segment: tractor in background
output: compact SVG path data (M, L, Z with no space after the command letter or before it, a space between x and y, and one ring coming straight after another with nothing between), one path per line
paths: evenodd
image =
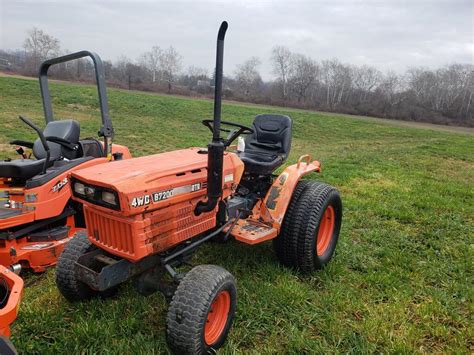
M69 184L69 174L73 171L119 159L127 159L131 157L128 148L118 145L112 145L113 129L108 107L104 68L101 58L93 52L83 51L44 61L40 66L39 79L46 125L42 130L27 118L20 116L20 120L36 132L39 138L32 142L16 139L11 142L19 156L18 159L9 159L0 161L0 265L12 267L18 274L21 268L30 269L35 272L42 272L48 267L55 265L66 243L71 240L74 234L85 226L82 207L71 200L71 191L67 188ZM72 61L89 56L94 64L102 122L98 135L103 138L102 143L94 138L80 138L80 125L78 121L71 119L54 120L48 81L48 72L51 66Z

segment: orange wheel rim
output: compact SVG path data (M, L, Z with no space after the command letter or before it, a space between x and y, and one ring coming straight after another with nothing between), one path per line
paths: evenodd
M316 247L317 255L321 256L326 252L330 244L331 239L333 234L335 222L335 212L333 206L329 205L326 209L321 220L319 227L317 236Z
M224 330L228 319L230 309L231 301L230 293L227 291L221 291L214 300L211 305L210 309L208 313L204 331L204 335L205 341L207 345L211 345L215 343L219 338Z

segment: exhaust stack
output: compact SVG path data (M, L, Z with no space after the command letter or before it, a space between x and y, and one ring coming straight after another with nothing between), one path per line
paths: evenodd
M229 24L224 20L219 29L217 40L216 62L215 83L214 109L213 126L213 135L212 140L208 145L207 187L207 200L198 202L195 211L196 215L206 212L212 211L216 206L222 194L223 160L223 156L225 148L223 142L220 137L221 115L222 88L223 72L224 38Z

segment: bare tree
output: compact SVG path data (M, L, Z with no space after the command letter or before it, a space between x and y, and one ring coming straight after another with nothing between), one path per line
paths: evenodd
M35 70L39 66L40 62L50 57L52 57L58 54L60 50L60 41L56 38L35 27L28 31L28 36L25 40L23 45L31 64L34 67L29 69Z
M127 87L129 91L135 87L133 86L142 82L142 68L134 63L128 58L122 55L115 64L114 73L114 77Z
M171 46L166 50L164 51L160 57L160 67L163 72L164 78L168 85L168 91L171 91L172 87L177 75L181 69L182 63L182 56Z
M345 95L348 93L351 86L352 78L351 68L341 63L336 58L331 60L323 61L322 66L322 73L321 77L326 91L326 104L328 108L333 109L340 105Z
M366 65L358 67L354 67L352 70L352 82L355 87L359 92L359 96L358 101L361 102L366 100L367 96L377 85L380 81L382 75L381 72L374 68Z
M407 81L409 88L418 99L422 100L426 98L426 94L429 88L427 86L427 79L429 75L427 70L423 68L409 68L406 73Z
M401 78L393 71L389 71L382 77L379 86L377 88L390 105L393 105L397 103L396 96L401 90Z
M456 110L455 106L459 106L457 111L462 112L465 103L470 105L468 96L472 97L474 73L474 66L470 65L453 64L435 71L439 79L439 87L443 110L447 111Z
M204 68L200 67L193 66L189 66L187 69L186 75L191 78L195 78L199 80L207 79L208 77L208 70Z
M150 51L144 53L140 59L140 63L151 75L152 82L155 83L157 79L157 75L160 70L161 58L163 55L163 50L158 46L153 46Z
M277 78L281 84L282 90L282 96L284 100L287 98L288 92L288 79L291 73L292 63L292 55L291 51L287 48L283 46L275 46L272 50L271 58L273 67L273 74L277 76Z
M193 66L189 66L186 70L186 72L181 75L179 79L179 84L187 87L191 90L199 91L197 92L202 93L207 92L210 88L210 80L207 69L199 67Z
M246 98L255 98L262 83L262 80L258 70L258 68L261 64L260 58L255 57L251 57L242 64L237 66L237 69L235 73L235 77L240 91L243 93Z
M307 95L311 87L316 84L319 74L319 65L315 61L308 57L304 55L300 54L296 54L292 56L291 64L292 68L291 73L289 79L289 84L297 99L299 103L303 102L307 99Z
M225 94L228 98L237 93L236 98L272 104L284 102L289 105L319 108L334 111L438 123L474 126L474 65L457 63L435 69L423 68L411 68L403 74L391 72L382 75L377 69L366 65L354 66L342 63L336 59L317 62L308 56L292 53L288 48L279 45L272 48L271 61L275 82L263 82L259 72L260 60L254 57L237 66L234 77L224 76ZM163 90L161 85L141 85L156 82L167 82L169 92L174 84L205 95L210 95L212 91L212 80L205 69L190 66L185 73L180 74L182 57L173 47L163 50L155 45L138 59L138 65L124 56L116 63L106 62L106 77L110 84L145 90ZM40 61L52 56L69 52L60 50L59 40L34 27L24 42L24 51L0 50L0 70L6 70L28 75L36 74ZM57 78L94 81L92 63L86 59L54 66L52 72Z

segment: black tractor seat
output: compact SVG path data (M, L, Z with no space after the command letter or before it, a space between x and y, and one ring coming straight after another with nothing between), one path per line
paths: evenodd
M0 177L7 178L26 180L40 173L43 169L46 158L46 152L40 140L38 138L33 145L33 154L37 160L29 159L22 159L8 160L0 162ZM80 126L78 122L74 120L62 120L60 121L54 121L47 124L43 132L45 137L54 137L62 139L72 144L78 144L80 133ZM50 149L50 160L47 167L52 166L55 161L65 158L70 159L76 159L81 151L67 148L63 145L49 141L48 145Z
M245 151L238 154L241 160L245 163L245 172L252 174L268 175L285 162L289 154L291 146L292 128L292 121L290 117L282 115L277 115L263 114L255 117L253 124L254 133L247 136L245 143Z
M5 178L23 179L27 179L36 175L40 173L44 166L45 159L36 160L28 159L16 159L9 161L4 161L0 162L0 177ZM49 165L53 164L51 161Z

